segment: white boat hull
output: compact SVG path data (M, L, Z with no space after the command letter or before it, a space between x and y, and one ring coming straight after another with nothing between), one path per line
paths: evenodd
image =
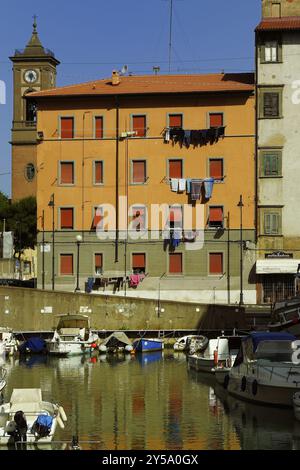
M87 343L79 342L64 342L62 341L58 343L56 342L47 342L47 350L48 354L56 356L68 356L75 355L90 354L92 349L91 348L91 344Z
M197 371L207 372L212 373L212 370L214 366L214 360L212 359L208 359L194 355L189 355L188 358L188 363L189 367Z

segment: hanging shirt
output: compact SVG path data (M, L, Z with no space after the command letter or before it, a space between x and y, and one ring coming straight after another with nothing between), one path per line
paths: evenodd
M186 179L182 179L184 178L180 179L179 178L178 186L178 190L180 191L184 191L186 187Z
M202 182L197 182L193 180L191 182L191 199L194 200L200 200L201 192Z

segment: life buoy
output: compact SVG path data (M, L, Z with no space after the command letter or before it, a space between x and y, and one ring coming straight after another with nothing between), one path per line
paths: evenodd
M62 419L64 420L62 421L67 421L67 417L63 407L61 406L59 406L58 410L60 414Z
M247 381L245 376L243 376L241 383L241 390L243 393L246 389L246 387Z

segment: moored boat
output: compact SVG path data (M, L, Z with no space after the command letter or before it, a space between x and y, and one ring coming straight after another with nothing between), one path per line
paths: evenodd
M41 389L14 389L9 402L0 405L0 445L15 445L18 443L33 443L46 444L51 442L54 436L56 430L57 424L63 428L67 418L62 406L52 402L43 401Z
M110 335L104 340L103 340L99 346L99 350L101 353L110 352L108 353L127 352L131 352L133 349L132 343L131 341L124 332L115 332Z
M87 315L77 314L68 314L64 315L58 315L59 321L56 329L52 338L46 341L47 352L51 355L64 356L89 353L97 347L99 339L98 335L92 332L90 328L89 318Z
M139 352L145 352L158 351L163 350L164 346L164 343L162 339L154 338L139 338L133 341L133 350Z
M189 351L190 347L192 344L194 345L198 344L200 350L204 350L207 345L209 339L202 335L187 335L180 338L178 338L174 345L174 350L177 351Z
M4 348L6 357L7 356L11 356L17 352L18 350L18 341L12 329L4 327L0 327L0 341Z
M244 338L234 364L229 373L229 379L227 388L229 393L236 397L253 402L279 406L292 407L294 394L300 390L300 365L292 361L294 341L296 338L288 333L255 332Z
M231 336L227 337L223 336L217 337L219 338L209 340L207 347L202 353L188 354L188 366L197 371L205 372L214 373L214 367L229 367L229 361L231 361L231 357L237 354L241 340L241 336Z

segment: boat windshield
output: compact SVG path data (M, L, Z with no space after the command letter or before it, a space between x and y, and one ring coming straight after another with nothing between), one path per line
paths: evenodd
M66 328L79 329L88 328L89 324L88 319L84 318L75 318L74 316L70 316L70 318L66 317L60 319L58 325L57 329L68 329Z
M254 354L255 359L259 360L264 359L262 360L267 360L273 362L292 362L292 355L293 351L291 347L291 341L262 341L257 347L257 349Z

